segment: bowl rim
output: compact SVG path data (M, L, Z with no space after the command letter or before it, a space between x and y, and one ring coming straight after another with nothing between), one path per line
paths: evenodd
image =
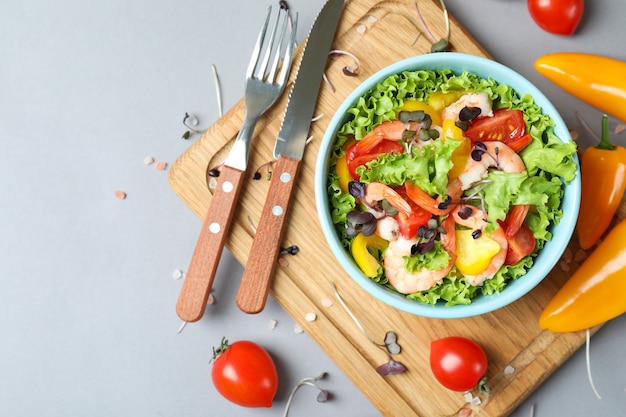
M524 276L507 283L507 287L502 292L492 295L480 295L469 305L446 306L442 303L430 305L407 299L404 295L394 292L364 276L342 245L327 214L329 205L326 180L331 149L336 137L336 132L348 117L347 110L352 107L355 101L375 85L390 76L405 71L449 69L458 74L464 71L473 73L483 78L491 78L501 84L507 84L520 94L528 93L541 108L543 113L548 113L555 123L554 133L565 142L571 142L572 138L559 112L545 95L531 82L516 71L488 58L456 52L447 52L420 55L404 59L380 70L366 79L349 94L337 110L330 122L321 141L315 167L314 188L318 220L331 251L347 274L372 296L397 309L419 316L448 319L471 317L491 312L510 304L527 294L541 282L552 270L565 250L573 234L578 214L581 190L579 161L575 154L574 159L578 175L566 186L562 203L563 215L558 224L551 225L553 236L567 236L567 238L549 240L536 257L533 265Z

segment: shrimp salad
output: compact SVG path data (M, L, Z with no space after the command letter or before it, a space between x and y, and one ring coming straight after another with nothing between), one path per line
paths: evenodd
M551 237L551 225L558 223L563 214L561 206L565 185L576 177L575 143L561 141L554 133L554 121L526 94L519 94L509 86L465 72L419 70L403 72L389 77L362 96L349 111L349 118L338 131L328 175L328 189L333 221L345 247L364 274L373 280L411 299L428 304L442 302L448 305L469 304L476 295L499 293L510 280L521 278L533 264L533 259Z

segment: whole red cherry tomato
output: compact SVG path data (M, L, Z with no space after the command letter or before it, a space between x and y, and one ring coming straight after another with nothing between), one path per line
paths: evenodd
M230 345L226 339L222 339L221 346L214 350L212 377L213 384L219 393L228 400L236 404L247 407L271 407L273 399L277 391L278 379L276 367L269 353L262 346L250 341L237 341Z
M451 390L462 392L470 391L478 386L485 375L487 370L488 364L487 356L482 348L472 340L458 336L452 336L433 341L431 344L430 359L431 369L435 377L442 385Z
M550 33L569 36L574 33L583 15L584 7L584 0L528 0L528 9L531 16L538 26Z

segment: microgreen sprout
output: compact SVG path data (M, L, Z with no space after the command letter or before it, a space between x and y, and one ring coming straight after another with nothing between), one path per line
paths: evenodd
M337 56L344 55L349 57L354 61L349 65L342 67L342 73L347 76L355 76L359 75L361 68L361 64L359 59L353 54L347 51L337 49L329 51L329 56ZM328 78L324 72L323 77L324 82L328 85L332 92L335 92L335 88Z
M349 182L348 187L349 192L353 197L358 198L364 198L366 191L366 185L363 183L359 181L354 180Z
M418 241L411 248L411 255L414 256L419 254L422 255L427 253L434 249L436 238L441 234L445 234L446 232L439 224L435 218L429 220L428 224L425 226L423 225L418 228L417 235Z
M272 173L271 168L273 164L276 161L272 160L271 160L263 164L254 172L253 176L253 180L257 180L261 179L261 171L265 166L267 169L267 181L271 180Z
M337 56L344 55L349 57L353 60L352 64L346 66L342 68L343 74L347 76L356 76L360 74L361 65L359 59L353 54L347 51L334 49L336 50L330 50L329 55L332 56Z
M217 177L219 177L220 173L220 168L224 165L224 161L222 161L208 170L207 175L208 173L208 176L216 178Z
M388 331L385 336L384 343L380 344L375 341L370 337L354 314L349 308L339 293L337 288L333 282L330 282L331 286L337 299L346 312L351 318L362 333L370 342L380 349L385 352L388 360L389 361L377 367L376 370L381 376L400 374L408 369L402 363L394 360L391 355L399 354L401 352L401 348L397 341L397 335L392 331Z
M463 122L470 122L480 115L482 111L480 107L473 107L465 106L460 110L459 115L459 120Z
M363 212L358 210L354 210L346 215L346 234L349 236L355 236L361 233L365 236L372 236L376 230L377 221L374 215L369 212Z
M423 27L426 35L429 39L431 43L431 53L448 51L450 46L449 42L450 32L450 21L448 12L444 0L438 0L442 8L444 17L445 25L445 36L437 40L429 29L425 22L421 13L418 7L418 2L414 3L415 8L418 19Z
M284 412L283 417L287 417L292 402L294 398L297 391L303 386L310 386L318 390L317 401L321 403L327 402L330 397L330 393L315 383L316 382L326 377L326 372L322 372L321 374L315 377L311 377L305 378L299 381L294 387L292 391L289 396Z
M280 253L280 254L285 255L289 254L290 255L296 255L299 251L299 247L295 245L291 245L291 246L285 248L281 248Z
M189 139L191 136L191 134L203 134L207 129L196 129L199 123L198 118L186 112L183 121L184 126L188 129L185 131L181 137L185 140Z

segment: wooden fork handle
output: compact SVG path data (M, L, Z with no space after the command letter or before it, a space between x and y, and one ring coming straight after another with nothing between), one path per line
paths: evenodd
M203 316L216 272L230 227L238 198L243 182L245 172L228 166L223 165L216 188L207 213L180 292L176 307L177 314L184 322L195 322Z
M273 172L269 190L253 242L243 274L236 300L237 304L242 311L249 314L254 314L262 311L265 305L280 252L282 239L288 215L289 204L294 188L296 178L300 164L300 160L279 156L276 166Z

